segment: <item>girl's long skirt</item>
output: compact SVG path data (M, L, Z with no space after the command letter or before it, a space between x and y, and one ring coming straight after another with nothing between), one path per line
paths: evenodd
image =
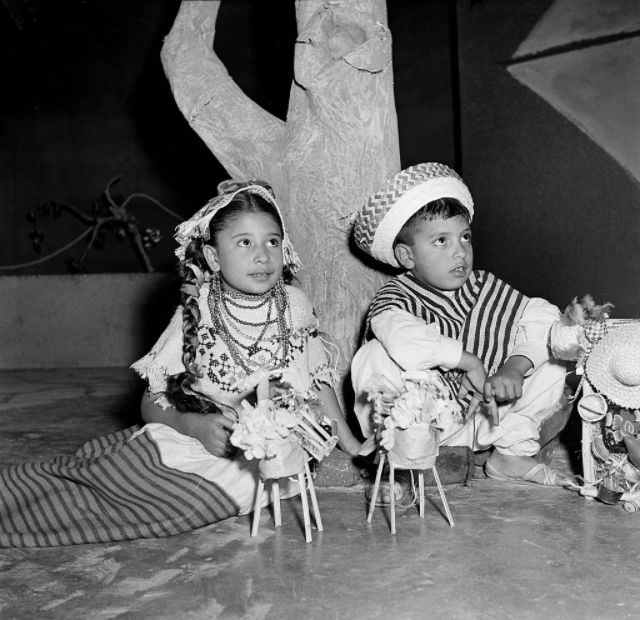
M43 547L167 536L187 532L238 514L244 514L252 510L257 484L257 464L240 457L229 459L213 457L198 441L161 424L148 424L141 429L134 427L86 442L72 455L59 456L47 462L19 464L0 470L0 547ZM297 483L287 480L287 486L281 483L282 497L288 497L298 492ZM270 501L265 493L264 504Z

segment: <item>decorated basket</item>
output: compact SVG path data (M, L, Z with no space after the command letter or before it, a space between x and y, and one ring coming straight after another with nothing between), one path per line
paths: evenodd
M390 463L399 468L408 469L424 469L433 467L438 453L438 438L440 429L449 425L450 419L461 416L460 404L453 398L448 386L438 371L424 371L402 373L402 386L398 389L390 387L382 377L366 391L373 406L373 425L380 448L388 454Z
M621 503L626 510L633 512L640 510L640 319L608 319L612 305L597 306L588 295L579 302L575 298L559 322L552 327L550 337L551 349L557 358L576 361L576 373L582 377L576 396L578 413L582 420L582 452L584 484L579 488L581 494L609 504Z
M335 448L338 440L334 425L326 419L319 417L315 409L316 398L313 391L301 392L289 386L280 385L270 396L268 380L264 380L258 387L258 401L255 406L244 401L230 439L231 443L241 449L248 460L259 460L259 469L262 479L273 479L287 477L297 474L304 470L305 463L311 458L321 461Z
M295 436L291 435L277 440L275 439L273 443L271 456L260 459L259 464L259 469L260 475L263 480L272 479L276 479L293 476L303 471L305 462L308 457Z
M439 452L438 443L438 434L431 424L422 423L412 425L406 428L395 428L393 445L388 451L388 459L395 467L403 469L423 469L432 468Z

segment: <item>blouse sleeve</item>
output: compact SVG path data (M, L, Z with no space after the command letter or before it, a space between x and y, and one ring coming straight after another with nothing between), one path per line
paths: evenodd
M339 351L338 347L321 336L319 329L319 322L310 301L302 290L296 287L288 286L287 289L291 306L292 322L293 330L299 333L305 344L302 353L297 358L293 366L308 376L307 381L311 384L326 383L332 385L336 382L335 368Z
M132 369L148 382L149 390L153 393L165 392L167 385L167 377L185 371L182 361L182 346L183 342L182 331L182 306L178 306L170 322L156 343L147 354L131 365Z

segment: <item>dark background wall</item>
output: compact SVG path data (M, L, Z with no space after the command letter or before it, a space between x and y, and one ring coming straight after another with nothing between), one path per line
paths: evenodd
M0 8L0 35L5 71L0 127L2 174L0 178L0 266L37 259L28 237L31 227L25 217L31 209L50 199L89 209L110 179L121 176L114 189L125 196L134 192L147 193L186 218L215 193L217 183L228 176L179 113L160 64L160 49L179 8L179 1L129 0L16 0L10 3L18 12ZM394 36L396 97L404 165L430 158L454 165L454 146L449 31L450 9L447 0L389 2L389 24ZM221 4L214 46L233 77L249 96L274 115L285 118L292 74L295 27L294 1L226 0ZM171 232L177 222L145 200L136 200L132 206L142 223L160 227L166 239L150 253L155 267L164 271L173 268ZM137 270L143 268L124 242L108 241L103 250L92 254L87 265L89 272L113 272ZM41 218L39 226L44 234L43 256L79 235L85 228L72 217L64 216L57 219ZM80 244L51 261L12 273L29 274L65 273L68 256L79 258L84 246Z
M537 20L551 4L551 0L388 0L389 23L394 39L394 70L402 165L437 160L460 168L478 204L475 223L476 265L492 270L531 295L541 295L564 307L574 295L589 293L617 304L617 316L640 316L640 292L636 284L640 256L637 247L640 189L630 176L579 129L509 74L505 65ZM160 66L159 51L178 9L179 1L133 0L14 0L0 5L0 42L3 61L3 96L0 100L0 266L34 260L26 213L50 198L88 209L110 179L122 176L115 189L124 195L144 191L185 217L214 194L217 183L227 175L178 112ZM293 2L265 2L261 0L225 0L220 11L215 46L234 78L249 95L268 110L284 119L291 77L295 30ZM173 268L171 233L176 221L141 199L133 204L140 221L160 228L165 238L150 254L157 269ZM125 243L112 240L89 258L88 269L94 272L138 271L142 267ZM70 216L42 222L45 254L76 237L84 227ZM31 269L1 273L30 274L65 273L67 256L80 256L82 246Z
M543 99L511 76L506 68L517 48L552 2L537 0L465 2L457 2L460 78L462 162L465 177L477 203L475 226L476 262L500 275L529 295L544 296L564 308L573 296L591 293L598 301L609 300L616 304L615 317L640 317L640 249L638 243L640 228L640 186L616 161L582 131ZM628 133L640 139L640 126L628 126ZM618 85L619 96L624 97L624 85ZM640 76L637 76L636 89L640 89Z

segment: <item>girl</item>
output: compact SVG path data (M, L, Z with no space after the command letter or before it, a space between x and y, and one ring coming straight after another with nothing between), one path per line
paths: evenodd
M149 382L140 407L146 425L140 429L129 429L89 442L71 457L59 457L50 463L17 465L0 472L0 546L46 546L172 535L251 511L257 484L257 462L244 459L230 444L229 436L240 401L251 397L258 382L268 375L301 391L315 390L324 414L336 423L340 447L355 456L360 445L348 428L332 387L333 371L319 335L317 321L309 301L301 290L285 283L300 265L284 226L282 216L270 188L260 182L240 183L229 181L219 186L219 194L177 229L182 303L153 349L131 367ZM281 492L285 497L299 492L293 480Z

